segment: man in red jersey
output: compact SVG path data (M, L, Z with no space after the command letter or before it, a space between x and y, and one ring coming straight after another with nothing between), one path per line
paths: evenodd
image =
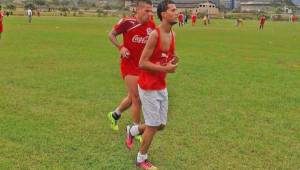
M192 26L194 26L196 22L197 16L195 13L192 13L192 17L191 15L192 21Z
M137 157L136 164L139 168L146 169L158 169L148 161L147 153L153 138L156 132L163 129L167 122L168 100L168 94L166 86L166 74L175 72L177 65L175 54L175 45L174 34L172 30L172 26L177 23L177 15L175 3L171 0L163 0L158 4L157 11L158 18L161 20L161 24L151 33L143 52L138 65L141 67L141 71L138 82L139 88L139 94L142 105L142 109L146 126L143 135L143 139Z
M152 0L138 0L137 2L136 15L133 17L123 18L114 26L112 30L109 34L109 38L112 43L117 47L119 51L121 56L120 61L120 69L121 75L124 80L128 93L128 94L121 102L114 111L108 113L108 117L111 122L112 128L114 130L118 130L118 121L121 116L122 111L123 112L131 106L132 120L134 124L140 124L140 101L139 99L137 82L140 71L138 65L141 54L144 48L150 34L155 27L155 24L150 19L152 15ZM132 136L135 136L143 130L136 128L132 128ZM121 34L123 35L123 42L121 45L117 40L117 36ZM127 145L130 149L132 145L132 138L130 138ZM130 131L129 127L126 128Z
M179 28L180 26L183 27L183 21L184 15L181 11L178 15Z
M3 31L3 21L4 13L3 13L1 5L0 6L0 41L1 39L1 35Z
M266 18L264 15L262 15L259 20L260 27L258 28L261 29L263 30Z
M295 23L297 19L297 18L295 14L293 14L291 18L292 23Z

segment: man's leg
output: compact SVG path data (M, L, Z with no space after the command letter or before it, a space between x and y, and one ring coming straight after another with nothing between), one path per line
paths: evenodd
M144 133L146 126L145 124L136 125L132 124L134 125L127 125L126 128L126 136L125 143L128 149L131 149L133 145L133 138L134 138L140 142L141 143L143 141L141 135L142 134Z
M129 93L120 103L119 105L115 110L120 112L121 113L127 110L131 105L131 100L129 96Z
M121 102L115 110L111 112L109 112L107 116L111 123L111 128L114 130L119 130L118 125L118 120L120 119L122 112L123 112L128 109L131 105L132 103L131 98L129 92L128 93L128 94ZM126 80L125 83L125 84L127 88Z
M145 127L143 135L143 139L138 153L136 162L138 167L145 169L156 169L156 167L151 164L147 159L148 159L148 157L147 153L152 142L154 136L158 130L160 130L161 125L166 123L165 122L166 118L160 113L166 111L167 109L164 104L167 102L161 102L161 94L157 91L150 91L139 89L139 93L142 105L142 108L144 116L146 126Z
M129 75L125 77L125 81L127 88L128 92L128 96L131 100L131 108L132 120L134 124L140 124L140 115L141 105L138 92L138 88L137 84L138 76Z
M159 127L160 126L146 126L145 130L143 134L143 140L139 150L140 154L144 155L147 154L148 151L154 136L157 131Z
M137 76L130 75L125 77L125 81L129 95L128 95L131 100L131 113L133 125L128 125L126 128L126 134L127 132L126 138L126 142L125 140L126 146L130 149L132 146L133 142L133 138L141 142L142 140L141 134L142 134L145 128L141 125L140 127L140 121L141 103L139 98L137 80L138 80L138 76Z
M148 161L148 157L147 153L148 151L154 136L156 133L159 127L155 126L146 126L143 136L142 144L141 145L139 151L137 155L136 164L139 168L146 169L158 169Z

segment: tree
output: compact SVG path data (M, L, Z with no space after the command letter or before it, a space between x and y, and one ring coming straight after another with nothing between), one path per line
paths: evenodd
M277 7L275 13L277 14L281 14L285 11L280 7Z
M52 4L56 6L59 6L60 5L60 1L58 0L52 0L51 3Z
M24 2L23 0L25 10L26 9L31 8L32 9L36 9L36 7L33 1L34 0L25 0Z
M61 3L62 6L64 7L68 6L71 2L68 0L62 0Z
M8 6L7 4L5 8L11 10L15 10L16 9L16 5L14 4L8 4Z
M2 3L6 5L10 4L14 4L14 0L0 0L0 4L2 4Z
M34 4L38 6L41 6L46 4L46 1L44 0L34 0Z

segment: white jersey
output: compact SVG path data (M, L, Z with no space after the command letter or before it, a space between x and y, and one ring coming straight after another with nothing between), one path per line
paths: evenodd
M32 16L32 10L30 9L27 10L27 15L30 16Z

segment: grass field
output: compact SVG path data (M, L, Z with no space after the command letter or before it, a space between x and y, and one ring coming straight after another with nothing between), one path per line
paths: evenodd
M177 52L181 58L177 73L169 76L168 81L170 100L170 108L167 128L156 136L149 153L150 158L161 170L185 170L266 169L293 170L300 169L300 34L300 23L292 24L285 22L267 22L264 31L258 31L257 21L246 21L243 28L235 28L235 20L213 20L211 25L205 27L199 24L195 27L188 26L183 29L175 28L177 39ZM135 169L134 162L138 147L137 144L130 152L124 147L124 131L114 132L110 129L106 116L107 112L111 111L125 94L125 89L119 74L118 57L117 50L108 42L107 33L118 18L110 18L34 17L32 25L27 23L26 17L9 17L4 20L5 31L0 42L0 170L15 169L99 169L104 170ZM131 118L126 112L119 123L122 130Z

